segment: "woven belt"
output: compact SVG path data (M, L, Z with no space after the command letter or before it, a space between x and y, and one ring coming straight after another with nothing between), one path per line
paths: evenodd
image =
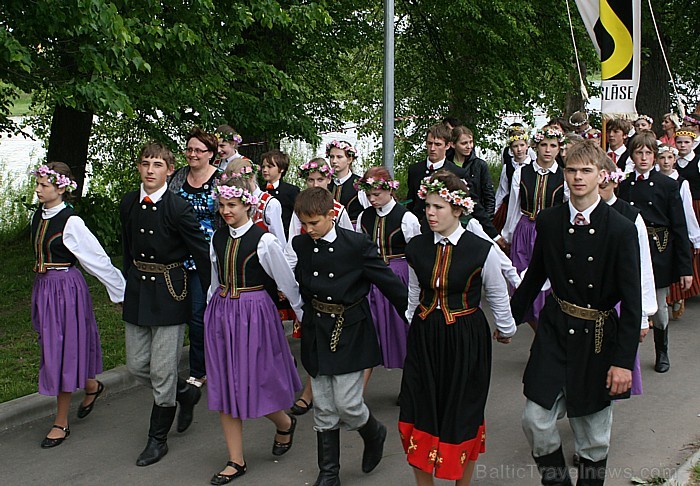
M336 316L336 321L333 330L331 334L330 345L331 352L336 352L340 336L342 332L344 317L344 312L361 304L364 299L361 299L350 305L328 303L319 301L315 299L312 299L312 308L318 312L334 315Z
M141 272L158 274L163 274L165 279L166 285L171 296L177 301L183 301L187 295L187 271L183 268L183 273L184 277L183 284L183 289L182 293L178 295L175 291L172 284L169 271L176 268L183 266L183 262L176 262L169 264L142 262L134 260L133 263L136 268Z
M602 311L594 309L584 308L560 299L553 291L551 294L558 304L564 313L572 317L590 321L595 321L595 327L594 334L595 338L594 351L595 354L599 354L602 350L603 330L604 321L615 309L611 309L606 311Z
M666 250L669 238L669 231L667 227L653 227L647 226L647 231L654 241L659 252L662 253ZM658 237L661 233L662 238Z
M72 264L68 262L62 263L56 263L36 262L32 270L37 273L45 273L49 270L56 269L68 269Z

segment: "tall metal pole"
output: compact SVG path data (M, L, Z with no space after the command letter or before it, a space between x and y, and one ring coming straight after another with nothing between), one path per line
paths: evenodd
M394 0L384 0L384 74L383 97L383 164L388 170L393 178L394 172L394 115L395 111L394 102Z

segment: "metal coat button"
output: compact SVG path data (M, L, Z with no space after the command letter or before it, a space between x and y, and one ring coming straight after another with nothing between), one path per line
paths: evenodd
M568 253L565 255L566 259L571 259L572 255Z
M148 208L147 207L144 203L142 206L142 210L143 208L144 210Z
M571 335L575 334L575 330L573 329L569 329L569 334Z
M319 250L316 246L316 248L314 248L314 252L317 253L319 252Z
M153 236L154 232L153 230L149 230L148 232L151 236L152 234Z
M573 234L575 230L573 229L575 228L570 228L569 231L570 234Z
M573 279L569 279L568 282L569 284L573 284L574 282L574 280Z
M150 279L151 281L155 281L156 279L156 277L155 276L151 276Z
M590 230L589 228L589 234L593 235L594 233L595 235L595 229L591 228Z
M593 256L589 256L588 259L589 262L592 262L594 260Z
M332 273L330 273L328 274L329 278L333 278L334 276L334 274Z
M319 275L318 271L314 271L313 274L313 276L317 276Z
M333 247L329 247L328 251L331 252L335 251L334 250Z
M141 228L140 231L141 233L145 233L145 229Z
M146 276L144 274L142 277L142 280L146 280Z
M588 288L591 289L595 286L592 284L588 284Z
M327 299L327 301L331 301L332 300L331 296L328 296Z

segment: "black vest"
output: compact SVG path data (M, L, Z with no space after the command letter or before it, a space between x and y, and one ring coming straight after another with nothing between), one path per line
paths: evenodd
M404 207L397 203L387 215L383 217L379 216L376 209L372 207L366 208L362 214L361 226L362 232L368 235L371 239L377 243L381 255L385 262L391 259L405 256L406 241L403 233L401 227L403 217L408 210Z
M532 163L521 167L520 195L520 204L522 213L527 215L533 221L539 212L543 209L563 204L564 200L564 180L563 171L560 166L555 173L549 172L543 175L536 172Z
M217 260L220 285L220 296L225 297L228 293L231 299L238 298L241 292L260 290L266 290L276 303L277 294L275 282L264 270L257 256L257 246L265 231L257 225L253 225L241 238L231 238L228 227L222 228L215 233L212 241Z
M335 200L341 203L345 207L352 222L355 223L363 208L358 198L358 192L354 187L355 182L359 179L359 176L352 174L344 183L340 185L332 183L332 193Z
M453 324L457 317L471 314L479 308L482 283L481 271L492 245L487 241L465 230L457 245L434 243L434 234L431 232L414 237L407 246L406 251L407 260L417 275L421 290L419 311L420 317L424 319L439 306L447 324Z
M675 167L681 177L689 182L690 189L693 201L700 199L700 174L699 169L700 155L700 151L698 151L693 160L687 164L685 168L680 167L677 163ZM679 180L679 186L681 185L681 181Z
M38 273L45 273L49 268L62 267L68 267L74 265L78 259L66 248L63 242L63 231L68 220L74 213L73 209L66 207L53 217L45 220L41 217L41 208L35 212L32 220L31 229L32 240L35 254L35 262L34 271Z

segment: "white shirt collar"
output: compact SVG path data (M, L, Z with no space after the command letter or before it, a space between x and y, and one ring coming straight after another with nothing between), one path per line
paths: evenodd
M254 225L253 221L249 219L247 223L238 228L234 228L231 226L229 226L229 233L232 238L239 238L246 234L249 229Z
M56 215L66 207L66 203L62 202L61 203L51 208L46 209L42 207L42 219L49 219L55 216Z
M615 194L613 193L611 198L607 201L605 202L610 206L612 206L617 200L617 198Z
M541 174L545 174L547 172L556 173L558 169L558 165L556 161L554 161L552 166L550 168L546 169L540 166L537 162L538 161L533 161L532 163L535 170L537 172Z
M225 159L227 164L233 161L234 159L241 158L244 156L236 151L233 155L226 159Z
M571 200L568 201L570 212L570 222L573 226L575 218L578 213L582 214L586 220L589 225L591 220L590 218L591 214L602 200L598 194L596 201L590 206L584 210L580 211L573 206Z
M337 236L337 233L335 228L335 224L334 224L329 232L321 238L323 240L329 242L327 243L332 243L336 240Z
M688 154L682 157L679 157L679 159L683 159L689 162L691 162L695 157L695 151L693 150L691 150Z
M646 180L649 178L651 171L646 172L645 174L641 174L635 169L633 174L634 176L634 180L638 180L636 179L641 175L645 181Z
M350 171L342 178L334 178L334 183L337 185L341 185L345 183L353 174L353 173L354 172Z
M445 238L453 245L457 245L461 236L466 231L460 222L457 227L453 233L446 237L441 234L437 232L433 232L434 234L434 243L437 244L441 242Z
M165 185L150 195L146 193L144 189L143 184L141 184L140 189L140 197L139 201L142 202L145 197L148 196L154 204L158 202L166 192L168 188L167 182Z
M443 158L443 159L439 161L434 163L427 159L426 164L426 168L428 168L429 169L432 164L433 170L438 170L442 168L445 163L446 159L447 158Z
M281 179L278 179L278 180L272 183L274 189L278 189L280 184ZM266 184L267 186L267 183Z
M626 147L623 143L619 148L613 151L609 146L608 151L608 153L612 152L615 153L618 158L626 152Z
M378 215L382 217L386 216L392 210L396 204L396 202L392 197L389 202L376 210Z

